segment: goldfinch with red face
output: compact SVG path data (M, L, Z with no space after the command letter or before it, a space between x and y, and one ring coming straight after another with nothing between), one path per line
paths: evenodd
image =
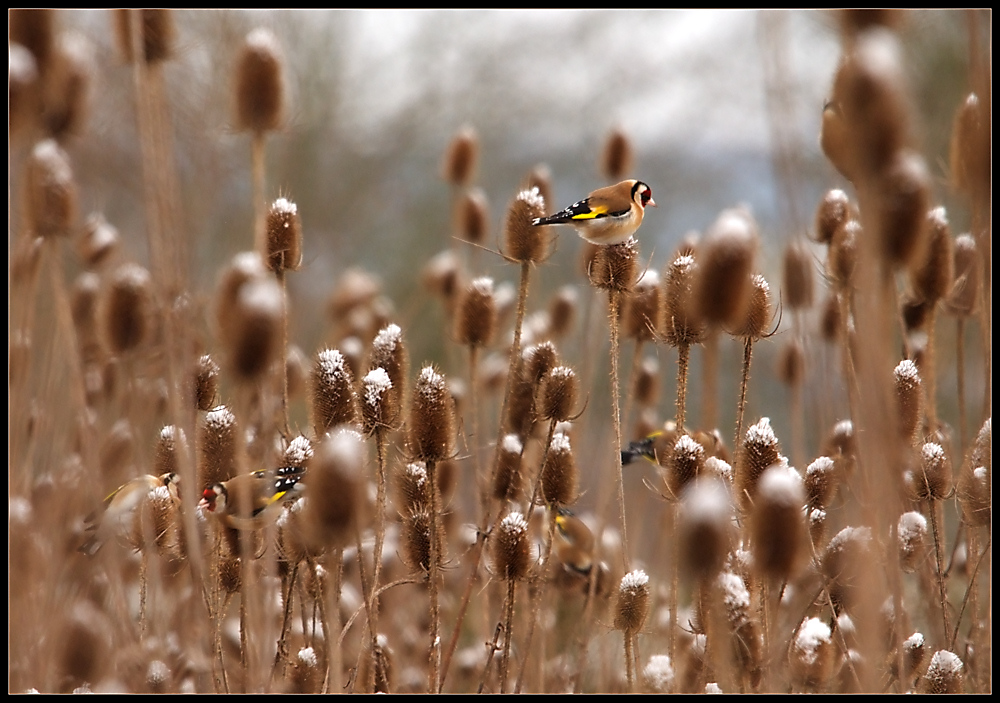
M216 516L228 527L238 530L248 530L259 529L266 526L276 519L284 505L297 499L304 491L305 485L302 481L305 470L301 467L281 467L272 471L262 470L239 476L222 483L215 483L205 490L199 505L201 509Z
M650 188L644 182L636 180L626 180L614 185L595 190L586 198L550 216L537 218L531 222L536 226L559 224L572 225L583 239L596 245L612 245L626 242L637 230L642 223L645 206L656 207Z
M100 509L96 510L85 518L85 529L93 534L79 547L79 551L90 556L94 556L109 539L118 535L127 534L133 527L138 507L156 490L166 490L173 501L179 502L178 488L179 476L175 473L166 473L159 476L146 475L130 480L115 490L105 498Z

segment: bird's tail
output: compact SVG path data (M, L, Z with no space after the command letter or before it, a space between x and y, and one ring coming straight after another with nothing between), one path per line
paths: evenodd
M532 220L532 226L539 226L557 224L565 223L568 218L562 213L556 213L556 214L544 217L536 218Z

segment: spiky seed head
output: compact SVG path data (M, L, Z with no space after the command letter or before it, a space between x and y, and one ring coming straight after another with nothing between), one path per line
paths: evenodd
M790 309L808 309L813 305L814 293L814 276L813 257L805 241L797 238L786 246L783 259L783 299Z
M237 129L259 133L276 130L280 127L284 118L286 94L283 53L275 35L266 28L256 28L246 36L237 60L235 82L235 120Z
M882 256L889 266L904 268L922 260L928 239L928 226L926 214L930 208L931 177L923 157L913 151L904 150L893 156L877 183L878 192L876 218L878 229L876 235L879 239Z
M633 634L641 630L649 611L650 588L648 575L642 570L633 570L624 576L620 583L616 601L614 626L628 635Z
M95 269L99 268L114 257L120 246L120 238L117 228L107 222L103 215L99 213L93 213L87 218L82 231L77 239L77 251L81 259L88 268Z
M841 310L838 292L831 291L827 296L822 307L819 326L820 335L825 342L829 344L834 344L839 339L842 323Z
M197 410L207 411L215 407L218 396L218 392L220 368L209 354L202 354L196 363L193 375L194 397Z
M952 652L945 650L938 650L932 657L928 669L920 680L918 688L922 693L941 694L955 694L963 692L963 673L964 665L960 658Z
M928 528L926 518L920 513L913 510L902 515L898 522L897 532L898 546L901 567L905 573L912 573L920 566L927 551Z
M799 686L807 690L821 690L832 672L833 660L835 650L830 626L818 618L806 618L800 625L789 649L789 660L793 676Z
M275 280L268 278L254 278L240 286L231 312L232 320L226 327L222 340L227 351L226 360L228 367L239 381L249 381L258 378L268 370L284 344L282 329L285 307L284 291Z
M979 432L961 471L957 489L958 497L964 520L971 526L978 527L990 524L991 514L991 418L988 418Z
M565 366L557 366L550 369L543 377L538 392L538 413L541 418L559 421L564 421L570 419L575 409L579 385L578 378L572 368Z
M866 527L849 527L844 528L832 538L821 556L820 565L821 572L830 582L830 595L835 609L838 613L843 609L850 609L857 600L865 586L865 572L870 569L871 560L872 538L870 529Z
M390 323L379 331L372 343L368 365L368 369L383 368L389 377L392 384L392 392L396 397L395 402L401 409L403 405L404 395L409 369L409 356L404 341L401 328L396 323Z
M504 227L504 254L512 260L521 263L539 263L545 260L550 252L548 227L536 227L531 224L534 219L544 216L546 204L536 186L519 192L511 202L507 210Z
M360 398L362 425L365 433L369 435L374 434L377 430L392 427L398 418L399 408L396 397L392 392L392 382L383 368L375 368L362 378Z
M522 488L523 480L522 464L523 442L516 434L506 434L502 439L497 451L497 466L494 475L492 490L493 496L500 500L514 500L519 496Z
M912 493L917 499L940 500L950 497L952 491L953 475L951 461L942 445L934 442L927 442L922 445L917 465L906 475L906 482Z
M422 461L402 464L395 473L395 483L397 491L396 508L404 516L413 512L420 506L429 506L431 502L430 484L425 465Z
M689 435L682 433L675 443L666 466L667 470L665 475L667 487L670 495L675 498L679 497L684 488L702 472L705 460L705 451L702 445Z
M514 375L511 381L506 415L504 419L504 431L515 433L526 440L536 420L534 411L535 405L535 392L537 384L529 373L525 357L530 348L525 350L521 360L511 371Z
M559 365L559 354L555 344L547 341L526 347L522 354L522 358L524 370L524 376L533 386L539 384L548 372L553 368Z
M786 579L791 575L801 556L805 533L804 515L802 509L805 499L802 480L797 471L787 465L777 464L767 469L761 476L751 514L751 549L756 567L761 574L779 581Z
M274 272L294 270L298 269L302 260L302 230L300 218L296 204L285 198L277 198L268 209L265 220L266 244L266 264L270 270Z
M533 167L523 180L523 188L529 190L536 187L543 200L546 209L544 214L550 214L549 209L550 205L553 201L552 194L552 176L551 169L545 163L540 163Z
M767 417L763 417L746 432L742 450L739 454L736 470L736 480L741 502L745 509L755 498L759 480L764 471L780 461L780 445Z
M698 251L698 266L694 284L695 298L702 318L709 324L728 326L738 325L743 318L751 295L751 275L759 242L759 235L757 225L750 213L741 207L722 211L699 244Z
M90 41L82 35L75 32L62 32L57 40L50 68L46 76L42 118L46 131L56 139L63 140L83 132L89 107L89 95L95 71L94 49Z
M675 681L676 677L674 668L669 655L655 654L650 657L642 672L643 683L647 692L663 694L675 692Z
M209 487L213 484L226 481L242 472L245 448L244 443L235 415L223 404L205 414L199 423L197 449L198 486L199 491Z
M408 562L411 568L416 568L426 572L430 570L431 548L431 535L432 523L430 509L426 504L417 504L403 516L403 539ZM439 527L439 544L441 543L440 520L436 522Z
M530 566L531 559L530 552L530 543L527 519L519 512L511 512L501 520L493 537L494 541L493 548L494 567L500 578L506 581L513 581L522 580L527 576Z
M909 440L914 437L920 422L923 408L922 391L922 383L917 366L912 360L904 359L896 367L894 371L894 383L899 425L901 436Z
M160 431L154 448L153 465L153 474L158 476L171 473L181 474L180 466L187 451L187 439L183 430L173 425L166 425Z
M618 182L631 172L633 163L633 150L630 138L621 127L615 127L607 136L601 157L600 172L609 182Z
M748 676L752 683L760 680L763 654L762 634L758 622L751 617L750 600L749 592L743 579L734 573L722 572L717 579L717 586L720 592L725 613L733 639L733 653L738 671L743 675Z
M640 275L633 289L626 299L623 319L624 323L623 336L640 342L650 342L656 339L659 321L662 315L663 297L664 292L659 273L653 269L648 269Z
M238 557L226 556L219 559L219 581L222 588L227 594L235 594L241 592L242 582L242 572L241 561Z
M496 330L498 317L494 292L494 283L492 278L484 276L473 280L465 290L460 300L455 317L455 341L462 345L480 347L490 345Z
M267 270L260 255L255 252L241 252L233 257L229 263L219 274L214 305L214 315L217 334L220 339L231 339L235 334L236 322L234 312L242 287L251 280L262 279L267 276Z
M542 469L541 485L543 498L548 505L568 505L574 503L577 497L577 487L578 471L568 435L558 432L553 435Z
M827 272L833 282L838 289L849 288L853 283L853 275L856 267L862 231L860 223L852 219L836 230L830 243L827 255Z
M148 271L140 265L133 263L128 263L119 267L112 275L104 302L104 323L105 341L108 349L117 355L126 354L136 349L149 337L152 325L153 304L152 295L152 280Z
M791 388L797 388L803 383L806 371L806 354L801 340L797 337L791 337L782 346L778 356L776 372L780 381Z
M730 494L725 485L714 477L704 476L691 482L681 495L679 522L679 537L680 552L679 557L683 571L694 580L712 579L720 571L731 548L733 536L732 529L733 507Z
M474 187L466 190L455 202L453 227L457 237L465 241L475 244L481 244L486 241L489 232L491 218L488 198L480 187Z
M59 624L60 636L51 653L60 678L64 677L75 685L82 681L97 681L106 675L111 652L112 626L107 616L87 599L81 599L69 606L65 621Z
M815 217L815 237L817 242L830 245L837 230L853 217L852 212L853 208L847 195L842 189L833 189L826 193L818 206Z
M308 463L309 491L302 509L302 516L310 544L314 546L339 547L352 543L355 539L355 529L363 499L363 473L364 451L361 437L355 432L343 429L328 434L313 447L313 456Z
M77 215L78 190L68 156L55 140L47 139L36 144L29 155L25 168L26 186L23 190L25 200L24 209L28 230L41 237L67 236L74 225Z
M143 9L139 10L119 9L114 11L115 33L119 50L127 63L131 63L134 57L133 46L133 22L135 22L145 62L152 64L169 59L172 54L176 33L172 11L168 9Z
M635 283L636 279L638 262L638 242L631 237L625 242L618 244L599 246L589 270L589 279L592 285L602 290L624 292L630 291Z
M820 456L807 467L804 482L804 487L806 494L806 502L810 507L824 509L828 506L837 488L837 479L834 460L826 456Z
M660 325L660 331L669 346L676 346L696 344L703 340L707 332L705 323L698 311L694 296L694 285L698 266L693 256L683 255L676 258L667 268L664 275L663 319Z
M842 420L836 422L825 439L821 449L822 454L833 459L840 480L851 475L857 460L857 443L853 426L852 420Z
M326 432L337 425L357 423L359 416L358 400L354 386L354 377L342 353L335 349L324 349L317 353L314 359L310 381L310 391L312 423L317 437L321 437Z
M971 235L966 233L957 237L954 244L953 284L947 298L947 309L949 313L957 317L967 317L973 315L978 309L979 294L982 278L981 260L975 240Z
M442 173L444 180L456 187L467 186L475 179L478 163L479 151L479 138L475 129L469 125L464 125L455 133L446 150L442 167Z
M765 335L767 326L770 321L770 286L762 275L756 274L751 277L750 294L744 310L744 317L730 331L734 336L746 339L758 340Z
M988 105L974 92L967 96L959 107L954 118L949 152L951 181L956 190L977 202L991 192L991 121Z
M444 460L452 454L454 443L454 406L446 378L432 366L423 367L417 379L411 401L408 424L409 432L409 451L412 458L419 461L436 462Z
M952 286L954 273L953 246L951 232L946 212L943 207L937 207L930 210L927 215L928 242L925 255L913 272L912 280L916 294L932 307L947 294Z

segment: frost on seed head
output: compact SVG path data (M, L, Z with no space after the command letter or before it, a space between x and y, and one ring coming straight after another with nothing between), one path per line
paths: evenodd
M306 463L313 455L313 451L310 440L301 434L291 440L283 455L283 459L286 465L293 466L300 466Z
M723 594L723 601L728 613L744 610L750 608L750 595L745 585L743 580L739 575L729 572L722 572L718 577L718 582Z
M805 620L797 633L794 644L796 652L804 663L811 664L815 662L821 646L831 644L832 633L830 627L819 619L814 617Z
M647 685L653 691L659 693L667 693L673 690L675 677L675 673L669 655L652 655L643 670L643 677Z
M634 570L625 575L621 580L620 591L637 591L647 589L649 580L648 575L642 570Z
M388 353L392 352L395 349L401 338L401 330L398 325L391 323L378 332L373 342L373 348Z
M246 45L255 50L271 52L276 52L280 51L280 47L275 36L270 30L261 27L253 30L246 36Z
M759 422L749 428L746 435L746 443L758 446L772 446L777 445L778 441L770 425L770 421L768 417L762 417Z
M895 368L894 375L897 382L905 382L914 383L919 382L919 372L917 367L913 360L907 359L903 359Z
M501 446L504 451L511 454L516 454L520 455L523 449L523 444L518 436L513 433L511 433L504 436L501 443Z
M380 401L385 393L392 388L392 383L384 368L379 367L369 372L362 380L362 384L364 399L365 403L370 406L376 406Z
M550 452L563 453L569 453L571 449L570 441L568 435L561 433L555 433L552 438L550 445Z
M671 265L671 268L674 275L687 273L694 268L695 262L694 258L690 255L683 255L676 258Z
M431 366L425 366L421 371L418 380L418 391L429 399L436 399L447 391L446 381L443 375L439 373Z
M512 512L505 517L501 522L500 526L502 531L510 535L520 535L525 533L528 528L528 524L524 516L519 512Z
M475 279L471 282L470 287L476 293L483 296L493 296L494 292L494 282L492 278L487 276L483 276Z
M523 201L533 209L544 209L545 205L544 200L539 189L536 186L529 189L525 189L519 192L515 199Z
M320 375L328 384L343 377L345 372L345 359L343 355L339 350L333 349L326 349L318 353L317 358L317 366Z
M297 657L300 663L309 667L316 667L318 664L318 659L315 650L311 647L306 647L299 650Z
M698 458L704 454L704 447L690 436L685 434L680 436L677 441L674 448L675 455L681 458L692 459Z
M297 205L287 199L282 197L274 201L271 207L273 211L286 214L292 215L297 213ZM286 222L285 226L287 227L288 223Z
M206 413L204 420L206 428L210 431L215 432L232 428L236 423L235 415L224 405L220 405Z
M422 487L427 480L426 466L422 463L408 463L405 469L408 478L418 487Z
M779 503L785 505L799 505L804 503L803 483L801 477L793 467L788 466L786 461L768 468L762 475L758 487L758 494L761 498L773 503Z
M939 463L944 461L945 455L943 448L939 444L930 442L923 445L921 452L923 460L928 463Z

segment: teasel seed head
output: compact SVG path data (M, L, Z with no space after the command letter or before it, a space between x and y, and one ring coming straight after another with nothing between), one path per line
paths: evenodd
M494 476L492 490L493 497L502 500L516 500L521 492L524 480L522 468L523 441L515 434L505 434L498 449L497 467Z
M719 573L731 548L734 534L732 529L733 505L727 486L712 476L696 478L681 494L679 521L680 559L682 569L694 580L712 579Z
M97 274L90 272L83 272L75 279L71 293L71 315L84 359L96 356L97 348L100 339L99 324L99 306L101 282L100 278Z
M744 310L744 315L741 321L737 322L736 326L730 329L730 333L735 337L754 340L758 340L765 336L767 326L770 321L770 288L763 276L757 274L750 278L751 285L749 297Z
M923 405L923 397L922 385L917 365L911 360L905 359L896 366L894 373L894 381L899 425L901 436L911 441L915 436L922 417Z
M170 473L181 474L181 465L187 450L187 439L183 430L173 425L166 425L160 431L154 448L153 465L153 475L160 475Z
M241 560L237 557L229 556L225 556L219 559L219 578L220 584L224 592L228 594L233 595L241 592L242 586L242 573Z
M64 677L74 686L82 682L97 682L105 675L111 658L112 626L106 614L86 599L81 599L69 606L66 618L59 629L58 648L55 658L60 680Z
M494 568L501 579L507 581L523 580L528 574L531 564L530 543L527 519L519 512L512 512L502 519L492 537L494 541L493 550Z
M830 457L820 456L807 467L804 482L807 503L810 507L824 509L828 506L836 491L838 484L834 461Z
M660 372L658 360L653 356L647 356L641 360L634 378L633 395L638 406L644 408L651 408L657 404L660 388Z
M991 120L989 103L984 104L976 93L970 93L958 109L953 124L950 147L950 161L951 183L956 190L977 201L988 194L991 188Z
M143 9L139 10L119 9L114 11L115 31L119 49L126 63L131 63L134 56L132 41L132 22L138 22L139 40L142 44L143 57L146 63L156 63L169 59L172 55L176 32L171 9ZM140 16L133 19L129 16L136 13Z
M836 613L844 609L850 609L865 586L865 573L870 567L872 555L871 550L872 537L870 529L866 527L861 528L848 526L844 528L830 540L821 557L820 566L821 573L830 581L830 594Z
M979 527L991 524L991 417L979 432L974 445L970 451L961 471L957 490L958 498L964 521L972 527Z
M783 259L783 296L785 304L792 310L807 309L813 305L814 295L814 278L813 257L805 241L797 238L786 246Z
M650 342L656 340L659 321L662 315L663 299L664 292L659 273L653 269L648 269L641 274L630 294L625 301L625 307L623 337L643 342Z
M408 446L411 458L418 461L433 462L442 461L452 455L454 443L454 406L445 377L432 366L427 365L422 368L414 388L407 425L409 430Z
M473 280L465 290L460 300L455 317L455 341L462 345L479 347L491 344L497 325L497 311L494 293L494 283L492 278L484 276Z
M839 481L851 475L856 464L857 458L857 443L853 426L852 420L841 420L834 424L825 440L821 449L822 454L833 459Z
M685 487L694 480L703 471L705 459L705 451L702 445L688 434L681 434L675 443L666 466L666 482L669 493L674 499L678 498Z
M650 591L649 578L644 570L633 570L624 576L621 580L616 600L614 625L616 629L623 631L627 636L637 633L642 629L649 611Z
M464 125L455 133L450 142L445 153L442 169L443 178L454 187L469 186L475 178L478 164L479 152L479 138L475 129L469 125Z
M964 665L960 658L952 652L945 650L939 650L933 655L928 669L920 680L918 688L921 693L942 694L955 694L963 692L963 673Z
M776 374L781 382L792 388L800 387L805 379L806 365L806 354L801 340L796 337L791 337L782 346L778 356Z
M432 523L430 509L427 504L418 504L403 516L403 539L409 567L427 572L430 568L431 536L431 529ZM438 544L443 544L441 527L442 521L437 521L439 537Z
M484 191L478 187L473 187L464 191L455 202L453 227L457 237L464 241L476 244L481 244L486 241L490 226L491 217L488 199Z
M296 204L285 198L279 198L271 204L266 214L265 222L267 258L265 263L272 272L296 270L302 263L302 227Z
M906 482L914 497L925 500L942 500L951 496L953 480L953 474L951 461L942 445L934 442L925 442L921 448L918 463L906 476Z
M821 312L819 327L820 336L827 344L835 344L839 338L841 325L841 309L839 301L839 296L837 292L831 291L824 301Z
M194 398L197 410L207 411L214 407L218 398L218 392L220 368L208 353L200 356L196 364L193 375Z
M41 95L42 85L37 61L29 49L17 43L11 38L9 45L9 90L8 94L9 108L9 134L11 138L22 135L28 136L36 128L41 109Z
M504 421L504 431L515 433L523 439L528 437L536 421L534 395L537 383L529 373L524 353L520 362L511 372L514 376L511 382L506 414ZM524 351L528 352L533 348L529 348Z
M856 267L862 231L860 223L852 219L847 222L835 232L827 254L827 272L837 289L845 289L851 287L853 283L853 275Z
M875 185L878 190L876 215L881 252L887 264L893 267L904 268L922 260L928 239L927 213L930 208L931 178L926 164L921 156L914 151L904 150L894 155Z
M552 195L552 176L551 169L545 163L540 163L533 167L524 179L523 184L523 188L529 190L536 187L543 199L545 210L544 214L550 214L548 209L553 200Z
M676 258L667 268L664 275L663 320L660 325L660 331L665 341L671 346L690 345L700 343L704 338L707 332L705 323L698 312L694 296L694 284L698 266L694 257L685 255Z
M946 302L948 312L957 317L969 317L978 311L979 291L982 282L981 265L981 258L974 238L969 234L962 234L956 238L953 249L954 255L953 274L954 280Z
M578 300L578 295L576 287L572 285L567 285L560 288L549 302L548 313L549 320L548 331L551 338L557 340L566 336L571 329L577 312ZM655 328L656 321L654 319L653 324Z
M270 368L272 362L276 359L284 342L282 334L282 322L286 313L284 293L281 287L275 280L267 278L254 278L240 286L230 313L232 319L224 330L223 342L227 351L226 362L233 375L240 381L251 381L258 378Z
M312 422L316 436L320 437L337 425L358 423L359 415L358 401L354 385L353 375L342 353L334 349L325 349L317 353L314 359L310 381L310 393Z
M409 356L403 339L401 327L391 322L379 331L372 343L368 364L369 370L376 368L383 368L388 375L392 385L392 391L399 407L403 407L404 391L409 371Z
M328 434L313 447L313 456L308 463L309 495L299 500L307 502L301 507L302 516L309 542L313 547L340 547L354 543L356 526L363 501L364 480L363 473L364 452L361 437L355 432L343 428Z
M802 555L802 549L806 534L802 507L805 501L805 494L802 480L797 471L783 463L768 468L761 476L751 514L751 550L753 554L755 567L764 575L776 581L783 581L792 575Z
M74 32L62 32L57 40L50 67L43 85L42 119L47 133L63 142L69 137L82 134L89 107L89 95L95 72L94 50L89 40L82 35Z
M504 227L504 255L513 261L521 263L539 263L545 260L550 252L550 235L546 226L536 227L531 224L533 220L545 215L546 204L537 187L520 191L508 206Z
M253 280L266 278L267 271L259 254L255 252L241 252L233 257L229 263L219 274L214 305L214 315L218 338L229 339L235 334L235 321L233 313L243 286Z
M127 263L119 267L112 275L104 302L104 337L107 348L117 355L126 354L136 349L147 340L151 333L153 306L152 280L148 271L136 263Z
M299 694L306 694L319 693L321 670L319 666L319 660L313 647L302 647L289 663L288 677L291 685L290 693Z
M197 450L198 488L199 492L215 483L224 482L243 472L245 449L243 437L235 416L226 406L220 405L204 415L199 424Z
M260 133L279 129L284 118L286 91L284 76L284 58L279 44L272 32L262 27L251 31L246 37L237 60L235 83L236 110L235 121L238 129Z
M396 507L398 512L404 516L409 514L416 510L418 506L429 506L431 502L430 483L424 462L412 462L401 465L394 475L396 490Z
M41 237L69 236L77 216L78 191L68 156L55 140L47 139L36 144L31 153L25 166L26 186L23 190L25 199L24 209L28 230Z
M913 573L920 567L927 552L928 527L926 518L920 513L915 511L910 511L902 515L898 521L897 532L898 546L901 568L906 573Z
M638 243L634 237L623 243L610 245L603 245L599 247L589 270L589 281L595 287L602 290L624 292L630 291L635 284L638 261Z
M793 676L798 686L810 691L821 690L832 672L834 649L831 627L818 618L812 617L805 620L801 623L792 642L789 652L789 659Z
M928 233L928 244L925 256L913 273L912 280L915 291L919 297L932 307L948 293L953 283L954 269L952 236L945 209L941 206L930 210L927 215Z
M392 428L398 420L399 411L398 398L391 393L392 383L384 369L376 367L362 378L360 399L362 426L366 434L371 435L380 429Z
M769 417L764 417L747 430L736 468L736 481L741 503L745 510L756 497L758 483L762 474L770 467L779 462L781 456L779 442L771 427Z
M830 245L835 234L847 221L854 218L852 205L846 193L839 189L833 189L826 193L818 206L815 218L815 234L817 242Z
M100 213L93 213L87 219L77 240L76 247L78 255L86 267L90 269L98 269L105 263L112 259L120 247L120 237L117 229L109 223L105 219Z
M569 420L574 412L579 385L578 378L572 368L565 366L555 366L544 375L537 393L539 398L538 413L541 418L559 421Z
M732 646L738 672L750 679L751 685L755 687L760 680L763 655L763 642L759 623L752 618L750 594L743 579L734 573L722 572L716 580L719 588L732 639Z
M757 250L759 246L759 235L756 223L748 211L741 208L732 208L722 212L699 243L697 259L698 265L694 283L695 299L702 318L709 324L728 326L738 325L743 318L751 295L751 275Z
M546 503L550 505L568 505L574 503L577 498L577 489L578 471L568 435L558 432L553 435L542 469L541 484L542 494Z
M616 127L607 135L600 163L600 172L609 182L617 182L623 179L632 169L634 159L632 145L630 140L622 128Z

